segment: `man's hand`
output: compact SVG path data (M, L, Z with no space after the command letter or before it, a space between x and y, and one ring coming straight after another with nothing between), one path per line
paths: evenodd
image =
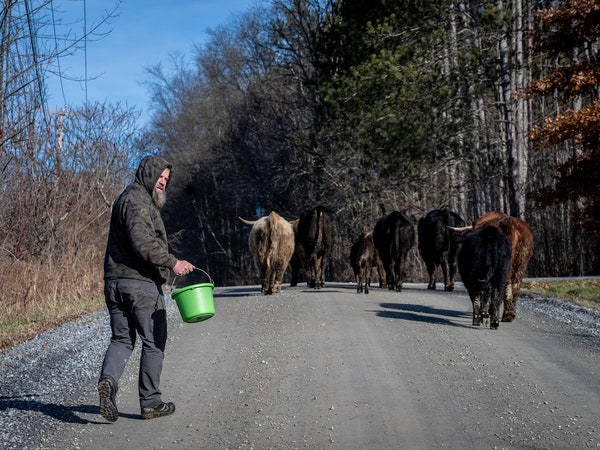
M187 274L194 270L195 266L187 261L185 260L178 260L176 264L173 269L174 274L177 276L182 276Z

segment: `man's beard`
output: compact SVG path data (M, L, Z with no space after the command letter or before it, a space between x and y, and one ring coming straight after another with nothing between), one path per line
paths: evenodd
M161 209L165 204L166 202L166 192L162 191L163 192L157 192L155 189L152 194L152 198L153 202L157 208Z

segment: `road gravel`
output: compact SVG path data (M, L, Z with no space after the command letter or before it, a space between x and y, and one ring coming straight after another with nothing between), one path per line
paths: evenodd
M135 352L121 381L117 402L120 413L118 421L110 424L98 415L96 378L109 335L105 309L0 356L0 420L3 448L124 449L368 449L571 449L600 448L600 317L596 311L548 299L521 296L517 320L492 330L471 326L471 303L460 285L454 293L427 290L425 284L406 284L401 294L373 287L369 295L357 294L352 283L331 283L321 290L285 286L281 294L262 297L257 286L215 289L216 316L207 321L194 324L183 323L173 302L169 301L169 339L161 384L164 400L176 402L175 415L142 422L137 397L137 370L139 351Z

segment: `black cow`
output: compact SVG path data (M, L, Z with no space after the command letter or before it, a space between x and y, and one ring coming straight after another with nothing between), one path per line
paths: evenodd
M350 259L357 284L357 293L363 292L363 282L364 284L364 293L368 295L370 285L372 268L374 260L374 249L372 232L363 232L353 244L351 248Z
M405 267L408 252L415 245L415 230L411 221L402 213L398 211L394 211L379 219L374 228L373 234L374 246L383 264L386 275L386 283L389 290L401 291L406 268Z
M325 207L320 205L301 214L299 218L291 222L296 231L295 250L291 265L292 273L291 286L297 285L300 266L304 267L306 273L308 286L314 288L320 288L324 287L325 270L330 259L338 227L336 213Z
M512 260L504 295L504 308L502 322L510 322L516 318L516 307L522 280L526 272L529 261L533 253L534 241L533 231L529 225L523 220L519 218L509 216L501 211L493 211L485 214L473 222L473 228L480 228L486 225L493 225L509 237L512 245Z
M429 211L427 215L419 220L418 227L418 246L420 254L426 265L429 277L428 289L436 290L435 271L436 267L440 266L442 270L444 283L444 291L448 292L452 292L454 288L454 278L456 274L457 266L456 256L461 245L456 242L455 233L447 227L465 227L465 222L460 216L446 208Z
M456 237L463 242L458 255L458 267L463 282L468 292L473 305L473 325L480 326L483 318L484 326L489 319L490 329L497 329L499 325L499 310L504 298L504 292L511 261L511 255L512 249L510 240L506 235L493 226L486 226L479 229L470 230Z

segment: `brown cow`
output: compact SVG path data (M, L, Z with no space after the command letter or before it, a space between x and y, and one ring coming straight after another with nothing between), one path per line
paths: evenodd
M350 260L357 284L357 293L363 292L363 282L364 284L364 293L368 295L371 279L371 275L374 259L374 248L372 232L363 232L353 244L351 248L350 256Z
M294 230L291 224L273 211L269 216L265 216L255 221L250 221L240 217L241 222L252 226L248 239L250 251L253 256L260 275L261 285L261 292L266 295L280 292L283 276L294 251Z
M533 253L533 248L534 242L532 229L526 222L521 219L507 215L506 213L499 211L493 211L485 214L474 221L472 227L476 229L482 228L487 225L491 225L496 227L510 238L512 249L511 261L504 296L504 310L502 320L504 322L510 322L516 318L516 306L522 280L525 274L530 259Z

